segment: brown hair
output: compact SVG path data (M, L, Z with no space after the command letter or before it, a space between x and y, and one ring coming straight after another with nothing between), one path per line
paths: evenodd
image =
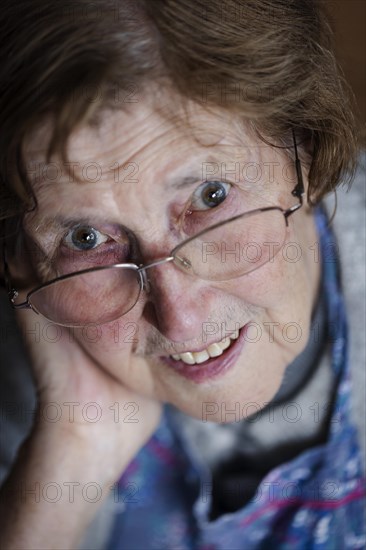
M352 107L353 98L338 68L333 54L332 31L321 2L314 0L142 0L68 0L61 2L38 0L4 1L0 17L2 31L0 66L0 220L21 214L30 205L31 191L24 158L24 143L43 120L50 116L53 123L47 158L58 152L66 160L67 140L75 129L87 123L96 123L103 109L126 109L135 92L164 78L180 96L197 102L209 108L218 106L241 115L267 138L285 142L285 135L292 126L311 152L309 171L309 196L314 204L341 182L351 181L355 167L357 150L357 134Z

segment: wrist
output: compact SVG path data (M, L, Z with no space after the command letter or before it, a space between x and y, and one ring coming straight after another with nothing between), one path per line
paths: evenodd
M109 470L101 460L97 463L93 458L93 453L83 445L78 445L79 440L72 434L57 430L45 430L43 426L35 426L32 432L22 446L15 465L1 490L0 513L4 521L4 528L0 534L0 545L9 549L32 548L48 548L49 540L45 535L52 538L52 548L76 548L86 528L113 487L114 477L108 474Z
M112 485L121 474L127 466L131 459L121 449L117 458L113 443L113 439L106 444L106 438L98 439L97 433L89 431L82 426L65 423L50 424L38 420L34 425L32 431L21 452L26 461L30 460L37 465L43 479L54 480L59 479L62 483L74 480L84 483L95 482L104 487Z

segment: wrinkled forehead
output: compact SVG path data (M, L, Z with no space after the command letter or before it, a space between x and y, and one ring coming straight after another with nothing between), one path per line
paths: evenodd
M124 110L104 112L98 119L98 125L85 126L73 132L68 142L66 167L58 154L47 163L46 155L52 132L51 122L47 120L35 131L27 142L25 152L28 173L35 190L45 184L56 181L70 181L69 168L76 179L87 182L108 182L112 175L115 180L115 170L133 170L134 165L138 166L140 174L145 170L161 170L164 174L168 171L173 175L180 161L184 162L188 154L192 161L197 157L197 167L208 150L216 154L221 161L259 159L270 149L258 137L250 124L232 113L217 109L209 109L192 102L181 103L166 95L158 101L153 100L147 96L141 96L137 102L130 105Z
M223 110L205 108L194 103L186 104L181 108L171 100L157 104L148 98L122 111L106 112L99 119L99 124L75 131L68 142L66 167L59 154L46 161L46 154L52 130L50 123L41 126L28 142L26 153L27 167L37 201L37 207L25 216L24 224L29 233L43 231L80 219L120 225L141 233L151 234L150 227L171 228L171 219L177 219L192 199L193 193L203 181L218 180L238 184L247 197L245 205L277 204L293 185L293 181L281 181L284 171L278 169L283 159L283 150L271 147L261 141L250 124ZM290 167L293 172L293 162Z

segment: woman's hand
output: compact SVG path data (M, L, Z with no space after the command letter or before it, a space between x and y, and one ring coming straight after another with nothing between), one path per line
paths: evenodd
M19 310L16 315L23 334L29 336L26 341L30 356L39 402L36 428L41 429L46 433L50 430L75 436L83 446L90 446L90 460L103 458L103 470L111 482L116 479L155 430L160 420L162 407L160 403L137 394L128 389L96 363L77 342L69 329L61 326L56 339L52 340L52 334L47 341L41 336L52 332L49 321L29 310ZM39 337L35 339L33 332L36 323ZM42 329L47 326L47 331Z
M62 327L61 337L52 342L34 336L32 332L36 325L38 334L46 334L42 329L48 322L31 311L17 311L17 317L22 333L29 335L26 342L29 351L39 402L38 412L31 435L22 445L16 463L0 492L0 515L4 525L0 533L0 547L9 550L34 548L73 549L78 548L88 525L122 473L135 455L156 429L161 416L162 404L131 392L94 362L70 335L70 331ZM92 499L86 497L85 488L91 485ZM126 403L132 403L133 416L130 408L123 408ZM99 487L100 494L94 501L95 491ZM59 493L54 501L55 489Z

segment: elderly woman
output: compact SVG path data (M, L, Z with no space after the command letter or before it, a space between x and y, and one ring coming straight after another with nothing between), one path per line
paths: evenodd
M2 435L1 541L3 549L54 548L160 549L362 548L365 542L363 518L362 385L360 354L350 350L348 326L361 289L344 280L354 292L346 304L341 281L340 257L348 270L357 257L358 243L351 242L363 218L356 186L352 205L338 205L339 242L330 224L335 187L352 179L356 167L357 135L349 97L332 55L330 28L320 2L158 0L45 2L19 1L2 7L1 138L2 300ZM360 383L350 386L351 369Z

